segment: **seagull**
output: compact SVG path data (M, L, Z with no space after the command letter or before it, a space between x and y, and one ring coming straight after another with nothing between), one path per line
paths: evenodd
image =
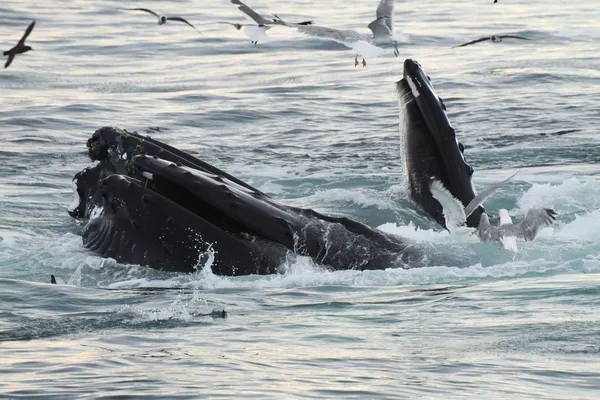
M271 19L266 18L255 11L240 0L231 0L231 3L235 4L239 10L256 23L257 24L237 24L226 22L218 22L220 23L231 24L238 30L244 29L244 33L251 39L252 44L257 44L259 40L264 43L270 39L266 33L266 31L270 29L272 25L286 25L287 23L282 20L276 15ZM298 23L292 23L290 24L301 26L311 25L313 21L305 21Z
M19 41L14 47L7 51L3 52L3 56L9 56L5 64L4 68L8 68L17 54L21 54L33 49L29 46L24 45L25 41L32 31L35 25L35 19L28 27L22 37Z
M464 208L461 202L450 193L439 180L433 178L430 182L430 190L434 198L442 205L447 229L452 233L476 233L481 242L496 241L502 243L506 250L517 252L516 238L520 237L528 241L533 240L542 226L552 224L557 214L554 210L546 208L533 208L528 211L523 221L518 224L514 224L506 209L499 209L500 226L492 226L486 213L482 213L477 229L466 227L466 218L496 191L510 182L516 174L488 188L477 196Z
M528 38L516 35L493 35L489 37L486 37L475 40L456 46L454 46L454 48L458 47L462 47L480 42L487 41L485 40L490 40L495 43L503 42L502 41L503 38L512 38L526 40L531 40Z
M143 8L129 8L125 10L143 11L151 14L157 17L158 19L158 24L161 25L165 24L168 21L177 21L182 22L186 24L194 29L199 33L202 35L202 33L193 25L182 17L170 17L162 16L149 9Z
M272 27L267 25L247 24L235 23L222 21L218 21L217 24L227 24L233 26L237 30L244 30L244 32L255 46L259 42L257 41L266 42L270 39L267 34L266 36L266 31Z
M365 57L374 57L383 54L384 50L377 45L384 44L393 44L394 48L394 54L397 58L399 54L398 45L398 39L395 37L393 29L393 13L395 0L381 0L376 11L376 19L371 22L368 27L373 33L363 33L353 30L343 30L313 25L304 25L300 26L282 21L287 27L294 27L300 32L304 34L341 43L357 52L355 59L355 67L359 64L358 59L360 54L363 57L362 66L366 68L366 62Z
M518 251L516 243L516 238L523 238L527 241L531 241L535 239L540 228L544 226L550 226L556 218L557 213L553 209L545 208L530 208L525 217L521 223L517 224L513 224L507 210L503 209L499 209L500 221L500 226L492 226L486 213L482 213L479 226L477 229L477 235L482 242L497 241L502 243L505 249L515 252Z
M432 195L442 206L446 227L450 233L473 233L476 229L466 227L466 220L470 215L500 188L508 184L517 173L498 183L491 186L473 198L465 208L459 199L453 196L451 192L444 186L442 182L432 177L429 184L429 188Z

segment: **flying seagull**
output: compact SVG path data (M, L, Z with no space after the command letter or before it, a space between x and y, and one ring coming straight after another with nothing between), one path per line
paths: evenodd
M259 41L263 42L267 42L269 39L268 35L266 35L266 31L271 28L271 26L252 24L247 24L235 23L223 21L219 21L215 24L227 24L232 26L238 31L243 29L248 38L250 39L252 44L256 45Z
M362 63L363 67L367 66L365 58L375 57L383 54L384 50L377 45L386 44L392 44L394 48L394 54L397 58L399 54L398 45L398 40L394 33L393 26L393 13L395 0L381 0L376 11L376 19L371 22L368 27L373 33L363 33L353 30L343 30L314 25L302 26L284 22L285 26L294 27L300 32L304 34L341 43L357 52L355 59L355 67L359 64L358 59L360 54L363 58Z
M275 18L266 18L245 4L240 0L231 0L231 2L239 7L236 7L256 24L237 24L226 22L218 22L232 25L238 30L244 29L244 33L250 38L252 43L256 45L258 41L265 42L269 40L268 35L265 33L274 25L286 25L287 23L280 19L278 16L274 15ZM305 21L298 23L289 23L291 24L301 26L311 25L313 21Z
M8 68L17 54L21 54L33 49L29 46L25 46L25 41L32 31L35 25L35 19L28 27L22 37L19 41L14 47L7 51L3 52L3 56L9 56L5 64L4 68Z
M526 40L531 40L528 38L516 35L493 35L489 37L486 37L474 40L454 47L454 48L458 47L462 47L484 41L490 40L495 43L503 42L502 41L503 38L512 38Z
M182 17L170 17L162 16L149 9L143 8L129 8L125 10L142 11L152 14L158 18L158 24L161 25L165 24L168 21L177 21L182 22L186 24L194 29L199 33L202 35L202 33L193 25Z
M452 233L472 233L475 229L466 227L466 221L468 217L500 188L508 184L517 173L498 183L491 186L473 198L469 204L465 207L458 199L454 197L448 189L444 186L442 182L432 177L429 184L429 188L432 195L442 206L446 228Z

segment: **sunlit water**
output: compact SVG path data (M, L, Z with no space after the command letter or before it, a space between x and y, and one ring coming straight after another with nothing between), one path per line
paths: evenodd
M215 20L244 21L226 0L128 3L104 1L47 1L38 3L9 0L0 5L0 51L13 47L32 18L38 21L28 41L35 51L19 56L0 77L0 396L104 397L319 398L597 398L600 393L600 141L597 136L600 113L600 12L596 1L404 1L396 4L396 29L407 36L400 55L368 60L367 68L354 68L354 53L337 44L303 37L285 28L272 28L270 43L252 47L241 33L222 25L204 25ZM85 155L85 140L103 124L145 132L188 151L241 178L286 203L337 215L344 215L464 258L463 268L438 265L410 270L329 272L303 258L290 259L280 276L223 278L204 270L192 275L168 274L99 258L84 250L76 223L67 215L73 174L90 164ZM474 183L481 188L518 170L516 181L485 204L489 212L506 207L517 220L530 206L552 206L559 213L558 222L514 255L493 244L480 244L474 237L451 237L416 212L406 195L399 156L398 113L394 86L406 57L416 58L433 80L475 170ZM364 30L373 17L377 1L247 1L259 11L272 11L289 20L315 19L319 24ZM118 10L122 7L145 7L190 19L206 36L175 22L159 27L151 15ZM457 49L452 46L493 33L524 35L532 41L488 42ZM50 273L67 285L49 285ZM211 315L213 310L226 310L227 318Z

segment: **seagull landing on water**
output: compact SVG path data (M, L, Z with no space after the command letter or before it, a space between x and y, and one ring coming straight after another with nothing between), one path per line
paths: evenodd
M170 17L162 16L153 11L149 9L143 8L129 8L125 10L139 11L143 11L153 15L157 17L158 19L158 24L161 25L165 24L168 21L175 21L182 22L186 24L194 29L199 33L202 35L202 33L193 25L182 17Z
M489 40L493 42L493 43L497 43L502 42L502 39L507 38L511 38L525 40L531 40L528 38L516 35L493 35L491 36L478 39L456 46L452 48L462 47L473 44Z
M519 251L516 244L516 238L523 238L527 241L531 241L535 239L540 228L544 226L550 226L556 218L557 213L553 210L548 208L533 208L528 210L522 222L518 224L513 224L507 210L503 209L499 209L500 221L500 226L494 226L490 224L488 216L484 213L481 216L479 227L477 229L477 235L482 242L497 241L502 243L505 249L515 252Z
M255 11L240 0L231 0L232 3L238 6L237 8L256 24L241 24L226 22L217 22L224 24L230 24L240 31L243 27L244 32L250 39L252 43L256 45L259 41L266 42L270 39L266 33L273 25L285 25L287 24L276 15L270 19L263 16ZM290 23L296 25L303 26L312 24L312 21L305 21L298 23Z
M523 238L527 241L533 240L542 226L549 226L555 220L556 214L555 210L544 208L533 208L528 211L523 221L517 225L513 224L507 210L499 209L500 226L492 226L486 213L482 213L478 228L466 228L466 218L497 190L509 183L516 174L488 188L477 196L464 208L461 202L450 193L439 180L432 178L430 188L432 195L442 206L447 229L452 233L476 233L481 242L496 241L502 243L505 249L517 252L516 238Z
M321 26L292 24L281 21L286 26L295 28L300 32L304 34L322 39L334 41L342 44L356 51L355 64L355 68L359 63L358 58L362 55L362 66L366 66L366 58L370 58L382 55L386 51L377 45L390 44L394 46L394 54L397 58L399 54L398 45L399 38L394 34L393 25L393 13L395 0L381 0L376 11L376 19L371 22L368 26L372 33L363 33L353 30L341 30Z
M34 49L29 46L25 46L25 41L32 31L35 25L35 19L28 27L22 37L19 41L14 47L7 51L3 52L3 56L9 56L5 64L4 68L8 68L17 54L21 54Z

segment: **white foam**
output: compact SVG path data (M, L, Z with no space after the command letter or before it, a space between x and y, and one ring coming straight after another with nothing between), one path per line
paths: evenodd
M67 283L69 285L74 285L79 286L81 285L82 273L81 269L82 269L81 265L79 265L68 280Z
M584 241L596 243L600 243L600 210L596 210L582 216L576 216L574 220L562 226L554 232L553 236L560 240L571 241Z
M263 276L255 276L234 278L213 276L208 282L198 276L194 278L201 278L190 283L186 286L199 287L206 289L233 288L248 288L257 289L299 287L311 287L327 285L374 286L419 285L423 284L446 283L476 279L514 277L534 272L542 273L552 268L547 261L542 259L530 261L512 261L496 265L485 267L480 264L475 264L464 268L441 266L434 266L422 268L409 269L393 268L375 271L330 271L314 264L308 257L297 257L294 261L289 263L282 274ZM600 271L600 261L589 267Z
M313 195L302 198L302 202L308 202L316 204L321 204L324 202L331 203L350 202L358 205L362 207L374 207L381 209L393 210L397 209L397 203L388 196L379 191L364 189L349 189L336 188L332 189L316 191Z
M439 242L437 241L448 239L450 235L448 231L440 229L439 230L429 229L422 229L417 227L411 222L407 225L400 225L396 223L389 222L379 226L376 228L384 232L419 241L434 242Z
M544 184L539 184L535 183L517 202L518 210L521 214L525 214L527 210L533 207L553 207L562 212L569 211L584 211L600 208L600 181L593 179L589 179L585 180L577 177L572 177L556 185L548 183Z
M127 317L130 323L137 323L154 322L170 320L178 320L188 322L192 320L194 316L188 311L186 305L178 298L176 301L165 308L145 308L138 306L125 305L118 309L116 313Z
M77 179L73 179L72 184L73 195L73 199L72 203L68 206L68 211L72 212L73 211L79 206L80 202L80 198L77 189Z

